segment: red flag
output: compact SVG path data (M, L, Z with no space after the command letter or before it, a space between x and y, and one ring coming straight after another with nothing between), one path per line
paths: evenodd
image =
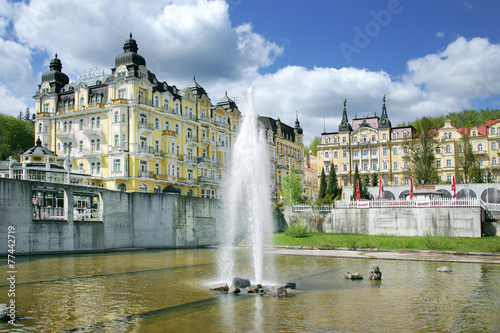
M357 179L356 188L356 200L360 200L360 194L359 183L359 179Z
M453 193L452 198L456 198L456 189L455 176L453 176L452 181L452 189Z
M411 175L410 180L410 199L413 199L413 179Z
M383 199L383 194L384 194L382 178L380 178L379 181L379 190L378 199Z

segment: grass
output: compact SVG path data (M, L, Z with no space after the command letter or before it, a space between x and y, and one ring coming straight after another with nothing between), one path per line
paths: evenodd
M293 238L301 238L308 237L310 233L309 232L309 226L307 225L303 225L299 223L293 223L286 229L285 233L288 237Z
M283 233L274 234L274 244L278 245L318 247L335 249L336 248L372 248L383 249L406 250L432 250L445 251L468 252L500 252L500 237L495 236L479 238L450 237L428 233L421 237L396 236L392 235L378 235L374 236L358 234L335 234L319 233L309 232L308 236L299 238L291 237Z

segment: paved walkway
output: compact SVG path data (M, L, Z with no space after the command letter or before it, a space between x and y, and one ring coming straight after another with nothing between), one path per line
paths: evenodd
M496 253L463 253L449 252L427 251L409 251L387 250L325 250L309 248L276 246L274 247L266 247L265 252L281 255L321 256L327 257L350 258L373 259L400 260L423 261L452 262L474 263L495 264L500 264L500 254Z

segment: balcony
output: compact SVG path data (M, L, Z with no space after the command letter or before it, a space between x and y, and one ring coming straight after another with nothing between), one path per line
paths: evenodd
M211 119L208 117L201 115L199 116L199 120L204 122L211 123Z
M201 143L205 144L209 144L211 143L211 139L208 137L204 137L203 139L202 137Z
M153 124L146 122L141 122L138 124L138 128L139 132L146 133L151 133L155 129Z
M224 122L216 121L214 121L215 126L221 127L226 129L229 130L229 124Z
M168 137L173 138L177 138L177 133L175 131L169 130L163 130L162 132L162 136L168 138Z
M83 158L90 160L101 159L102 157L102 151L103 150L99 149L85 148L87 149L83 149L81 153Z
M198 182L200 183L217 184L215 185L221 184L221 179L205 177L198 177Z
M85 135L90 138L91 137L101 137L103 132L103 130L101 126L97 126L94 124L89 124L83 128L84 132Z
M195 136L186 136L185 138L185 142L189 145L196 145L198 144L197 139L197 137Z
M192 114L186 113L188 114L184 114L183 117L185 120L192 121L196 121L196 119Z
M197 157L198 163L199 163L202 164L200 163L210 164L212 163L211 159L207 157Z
M111 102L113 104L128 104L129 100L127 99L120 98L118 99L112 99Z
M154 148L150 146L140 145L138 147L138 153L141 154L148 155L145 157L153 157L154 153Z
M174 153L169 153L167 152L162 154L163 158L166 158L172 160L178 160L182 161L182 155Z
M56 129L56 135L58 139L63 140L71 140L74 135L74 133L72 129L65 129L67 130L60 129Z
M197 162L197 157L188 155L184 155L184 162L187 164L196 164Z
M289 168L285 165L283 165L279 164L277 167L277 169L287 169Z

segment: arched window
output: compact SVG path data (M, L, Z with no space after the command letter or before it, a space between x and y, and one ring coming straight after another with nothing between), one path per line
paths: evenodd
M83 119L80 119L79 122L79 130L82 130L83 128Z
M448 137L448 135L445 131L444 136L445 141Z
M211 198L216 198L215 190L212 190L211 193Z
M408 136L408 132L404 131L403 134L403 138L405 138L405 140Z
M155 107L159 107L159 97L157 96L155 96L154 101L154 105Z
M100 117L99 115L96 119L96 128L100 128Z
M201 197L205 197L205 189L202 189L201 192Z
M126 184L122 183L119 183L117 186L117 190L122 192L126 192Z
M329 159L329 152L327 151L325 151L324 155L324 159L327 160Z
M169 110L169 102L166 98L164 101L164 110L167 111Z
M157 118L155 118L155 129L159 129L159 119Z
M337 144L338 142L338 138L336 137L334 137L334 144Z
M162 187L159 185L155 185L154 188L153 192L156 193L161 193L162 191Z
M329 139L327 136L325 139L325 144L329 144Z
M80 98L80 107L83 107L84 105L84 100L85 100L83 96Z
M42 123L39 123L38 126L38 132L41 133L42 131Z
M95 119L93 116L91 119L91 126L89 127L94 128L95 126Z
M494 156L492 159L492 165L496 165L496 159Z
M476 131L473 131L472 134L472 136L476 136Z
M440 147L438 147L440 146L436 147L436 154L440 154L441 152L440 151Z
M178 135L179 133L179 125L177 124L175 124L175 131Z
M478 144L478 152L482 152L483 151L483 147L482 144Z
M194 197L194 191L191 189L190 188L187 192L187 196L192 197Z
M141 183L139 186L139 192L149 192L148 185L144 183Z
M165 126L164 130L170 130L170 126L169 121L165 121Z
M452 146L448 145L446 147L446 153L451 153L451 147Z
M119 122L119 112L117 111L115 111L114 116L114 122Z
M491 142L491 148L492 150L496 150L496 142Z
M146 125L147 121L147 118L145 114L140 114L140 125Z
M453 135L451 132L449 133L448 134L448 138L451 139L452 139Z

